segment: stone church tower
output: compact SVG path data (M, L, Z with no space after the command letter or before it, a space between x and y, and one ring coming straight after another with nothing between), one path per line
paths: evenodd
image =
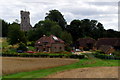
M30 31L28 30L32 29L32 27L30 23L30 16L29 18L30 12L26 11L22 11L20 12L21 16L21 22L20 27L22 31Z

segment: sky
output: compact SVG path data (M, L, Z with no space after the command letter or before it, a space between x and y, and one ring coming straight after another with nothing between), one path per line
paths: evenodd
M11 23L17 19L20 21L20 12L21 10L25 10L30 12L30 22L32 26L33 26L41 20L45 20L44 19L47 13L51 10L56 9L60 11L64 16L64 17L67 22L67 24L70 24L71 21L75 19L79 19L80 20L85 19L96 20L101 23L102 23L105 29L111 29L118 30L118 4L119 0L0 0L0 18L3 19L9 23Z

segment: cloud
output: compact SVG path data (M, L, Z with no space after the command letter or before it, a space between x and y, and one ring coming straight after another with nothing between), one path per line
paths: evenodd
M84 19L86 18L98 20L100 22L105 26L105 29L109 29L109 28L117 30L118 22L117 18L118 16L118 0L106 0L108 1L102 0L1 0L0 3L0 13L1 18L7 21L8 22L12 23L15 19L19 19L20 22L20 10L25 10L30 11L30 15L31 21L32 26L36 25L34 24L41 20L45 20L44 19L46 15L44 15L50 11L48 10L56 9L60 11L64 16L64 17L68 23L69 24L72 20L77 19Z
M86 2L91 5L102 6L118 6L118 2Z

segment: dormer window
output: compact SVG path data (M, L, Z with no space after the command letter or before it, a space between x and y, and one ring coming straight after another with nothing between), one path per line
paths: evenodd
M58 41L58 38L55 36L53 36L53 39L57 41Z

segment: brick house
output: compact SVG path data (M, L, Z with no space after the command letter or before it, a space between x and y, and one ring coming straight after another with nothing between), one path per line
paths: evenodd
M97 49L100 50L105 53L108 54L113 53L115 50L112 46L108 45L102 45Z
M60 52L64 51L64 41L57 37L53 35L48 36L50 37L46 36L44 36L40 38L40 39L36 41L35 46L37 51L42 52Z
M107 53L111 53L116 50L120 50L120 38L99 38L96 43L95 46L96 49L99 50L104 51L102 52L109 54Z
M76 43L76 48L83 50L85 48L93 49L94 43L95 45L96 40L92 38L79 38Z

